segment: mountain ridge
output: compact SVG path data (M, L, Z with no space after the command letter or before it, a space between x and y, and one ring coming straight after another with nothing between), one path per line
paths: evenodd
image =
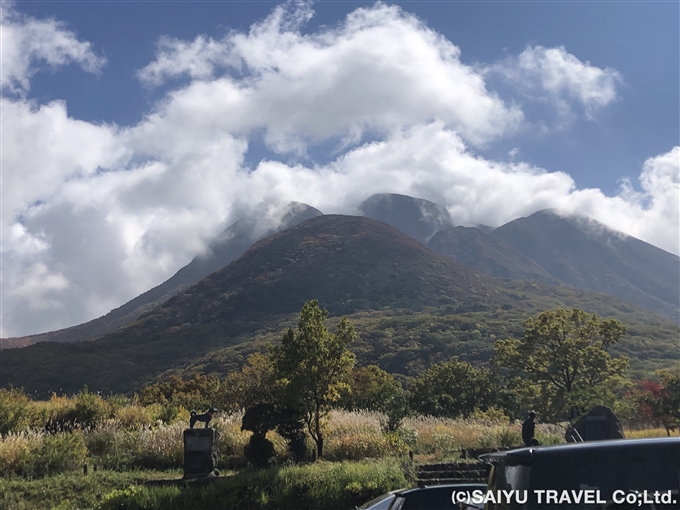
M507 243L523 255L535 261L553 277L570 287L607 293L669 317L677 322L680 318L679 306L680 294L680 258L633 237L613 230L592 219L586 220L576 216L564 217L551 210L545 210L509 222L493 230L490 235ZM638 258L638 263L630 262L631 254ZM657 260L657 264L649 264L649 260ZM616 250L611 244L617 244Z
M496 277L540 282L551 285L563 285L614 295L678 321L680 317L680 259L674 255L585 217L559 215L555 210L543 210L524 218L518 218L494 229L483 225L472 227L452 226L447 210L431 201L397 194L376 194L364 201L360 208L364 216L385 222L438 252L477 271ZM19 338L0 339L0 348L21 347L43 341L80 341L112 332L128 324L203 277L227 265L245 252L257 239L272 233L271 229L258 236L257 219L251 216L236 221L211 243L207 253L196 257L166 281L97 319L65 329ZM295 225L308 218L322 215L320 211L305 204L292 202L281 220L279 230Z
M22 337L0 339L0 349L22 347L43 341L66 342L75 342L93 338L113 332L129 324L145 313L151 310L180 291L197 282L207 275L224 267L240 256L260 238L265 237L280 229L286 229L310 218L324 214L315 208L299 202L289 202L277 228L266 230L262 235L257 235L257 218L245 217L233 223L211 242L206 253L195 256L190 263L184 266L168 279L102 316L85 323L54 331Z
M655 333L656 337L673 335L677 328L663 319L610 296L560 287L549 287L537 283L500 280L476 272L434 252L412 238L383 223L364 217L325 215L311 219L257 242L233 263L180 292L120 330L93 340L74 343L41 343L23 348L5 350L0 358L3 385L20 386L31 392L78 391L86 384L93 391L130 392L169 371L183 370L221 350L227 353L222 367L236 366L244 354L263 347L261 339L279 337L307 299L316 299L336 317L340 315L384 317L388 331L400 323L406 324L398 333L377 336L371 331L359 331L364 338L357 343L359 360L379 359L384 366L407 371L443 356L466 354L478 362L486 360L495 339L519 333L523 320L549 307L581 307L605 317L633 318ZM449 318L441 331L432 313ZM408 324L419 324L416 334ZM474 317L463 324L461 317Z

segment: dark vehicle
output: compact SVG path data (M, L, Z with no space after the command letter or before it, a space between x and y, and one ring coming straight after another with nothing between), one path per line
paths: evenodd
M393 491L371 501L360 507L361 510L458 510L462 508L460 504L453 502L463 500L472 495L472 491L486 491L486 484L448 484Z
M490 475L488 500L484 502L486 510L584 510L599 509L680 510L680 437L663 438L631 440L624 439L575 443L563 445L530 447L484 455L479 459L492 464L492 470ZM490 498L499 491L516 491L509 497Z

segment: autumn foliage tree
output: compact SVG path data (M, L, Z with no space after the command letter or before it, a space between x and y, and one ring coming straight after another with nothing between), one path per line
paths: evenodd
M680 367L656 371L660 382L652 381L642 381L638 383L638 393L637 398L642 407L650 414L652 419L663 426L669 436L673 430L680 428Z

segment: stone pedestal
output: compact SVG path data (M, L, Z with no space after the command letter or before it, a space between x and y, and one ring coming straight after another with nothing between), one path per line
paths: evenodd
M218 448L218 434L213 428L201 428L197 429L186 429L184 432L184 479L190 479L208 477L217 475Z

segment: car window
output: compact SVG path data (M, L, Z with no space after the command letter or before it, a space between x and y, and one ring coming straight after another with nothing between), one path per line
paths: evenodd
M388 509L390 510L403 510L403 506L406 500L403 496L397 496L395 500L393 505Z

